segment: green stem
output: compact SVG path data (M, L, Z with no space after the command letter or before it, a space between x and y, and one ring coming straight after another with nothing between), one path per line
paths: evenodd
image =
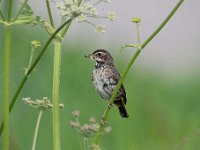
M4 149L7 150L9 149L9 80L10 72L9 74L10 62L10 27L8 26L6 26L5 33L5 42L4 59L4 73L3 71L4 80L3 87L4 91L3 89L4 93L3 91L4 99L4 127L5 125L4 132Z
M74 19L72 18L68 20L57 29L50 37L45 44L40 53L29 69L27 72L27 73L21 81L18 87L16 92L15 93L14 97L13 97L9 107L9 112L11 112L16 101L16 100L25 84L29 76L32 72L33 70L40 60L47 48L53 39L54 39L58 32L61 32L59 31L63 28ZM4 122L2 122L0 130L0 135L1 137L2 133L4 126Z
M141 43L140 38L139 25L139 23L136 23L136 27L137 33L138 44L140 44Z
M35 129L34 137L32 146L32 150L35 150L37 139L39 128L41 119L43 112L44 111L40 110L37 120L36 126Z
M9 88L10 70L10 49L11 39L10 32L11 34L10 27L11 26L6 25L5 28L5 41L4 58L4 68L3 75L4 79L3 86L3 90L4 108L4 126L5 124L4 133L4 150L9 150L9 94L10 96L9 90L10 92ZM9 0L7 16L7 22L9 25L10 21L12 12L12 7L13 1L11 0Z
M72 22L72 21L62 30L61 35L62 39L66 34L66 33L68 30ZM80 6L80 5L82 1L83 0L81 0L78 2L78 6ZM62 19L62 23L65 19L65 18L64 16ZM74 18L76 17L75 15Z
M110 100L111 103L113 103L119 89L128 72L132 65L135 61L138 56L144 47L153 39L166 24L175 13L177 10L181 5L184 1L185 0L180 0L173 9L163 22L161 24L150 36L141 46L140 49L139 47L130 61L127 67L123 73L122 76L119 81L114 91ZM102 130L103 130L103 124L105 123L101 122L99 130L96 136L95 143L96 144L98 144ZM104 122L107 119L109 112L111 108L108 106L105 111L103 116L102 119Z
M83 137L84 150L88 150L88 138L87 137Z
M13 23L16 19L17 21L18 16L19 16L21 11L22 11L26 4L27 4L28 0L24 0L23 4L22 5L19 10L18 10L16 15L15 16L13 20Z
M7 23L10 23L12 11L13 0L9 0L9 3L7 17Z
M61 149L60 140L60 128L59 111L59 90L60 74L61 56L61 40L56 39L55 41L54 54L54 63L53 80L53 87L52 96L53 112L52 110L53 116L52 114L53 120L53 140L54 150L59 150Z
M61 33L61 37L63 38L66 34L68 30L71 25L72 21L70 22L68 22L70 23L66 25L66 26Z
M53 17L52 16L51 9L50 5L49 0L46 0L46 4L49 18L51 26L54 27L55 27L54 24Z
M0 18L2 18L2 20L6 20L5 19L1 10L0 11Z
M33 58L34 52L34 48L32 48L31 51L30 59L29 60L28 66L25 70L25 74L27 74L27 72L31 66Z

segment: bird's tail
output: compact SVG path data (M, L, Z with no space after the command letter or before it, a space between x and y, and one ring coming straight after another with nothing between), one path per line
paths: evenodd
M123 96L119 97L116 101L115 99L114 103L118 108L119 112L121 116L121 117L126 118L130 117L129 116L125 106L126 101L126 97L121 97Z
M127 111L125 105L122 105L118 106L118 107L120 115L124 118L128 118L129 116Z

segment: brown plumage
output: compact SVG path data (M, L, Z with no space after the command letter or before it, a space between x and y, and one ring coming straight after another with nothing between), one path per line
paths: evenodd
M96 64L92 74L92 81L95 88L97 92L102 98L107 100L108 103L116 86L120 79L120 75L116 69L114 65L114 62L112 57L110 53L107 51L103 49L98 49L88 56L86 56L95 61L96 61ZM125 107L127 99L126 98L126 93L123 85L121 85L121 86L114 101L114 103L118 108L121 116L127 118L128 118L129 115L128 114Z

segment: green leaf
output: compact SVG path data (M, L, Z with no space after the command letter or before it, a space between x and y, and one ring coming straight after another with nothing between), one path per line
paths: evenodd
M18 25L19 24L31 24L35 19L35 17L29 16L21 16L23 17L18 17L18 19L11 23Z

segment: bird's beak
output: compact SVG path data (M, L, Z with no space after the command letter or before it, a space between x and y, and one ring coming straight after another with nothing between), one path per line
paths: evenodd
M91 54L83 56L86 58L91 58L89 59L94 60L94 54Z

